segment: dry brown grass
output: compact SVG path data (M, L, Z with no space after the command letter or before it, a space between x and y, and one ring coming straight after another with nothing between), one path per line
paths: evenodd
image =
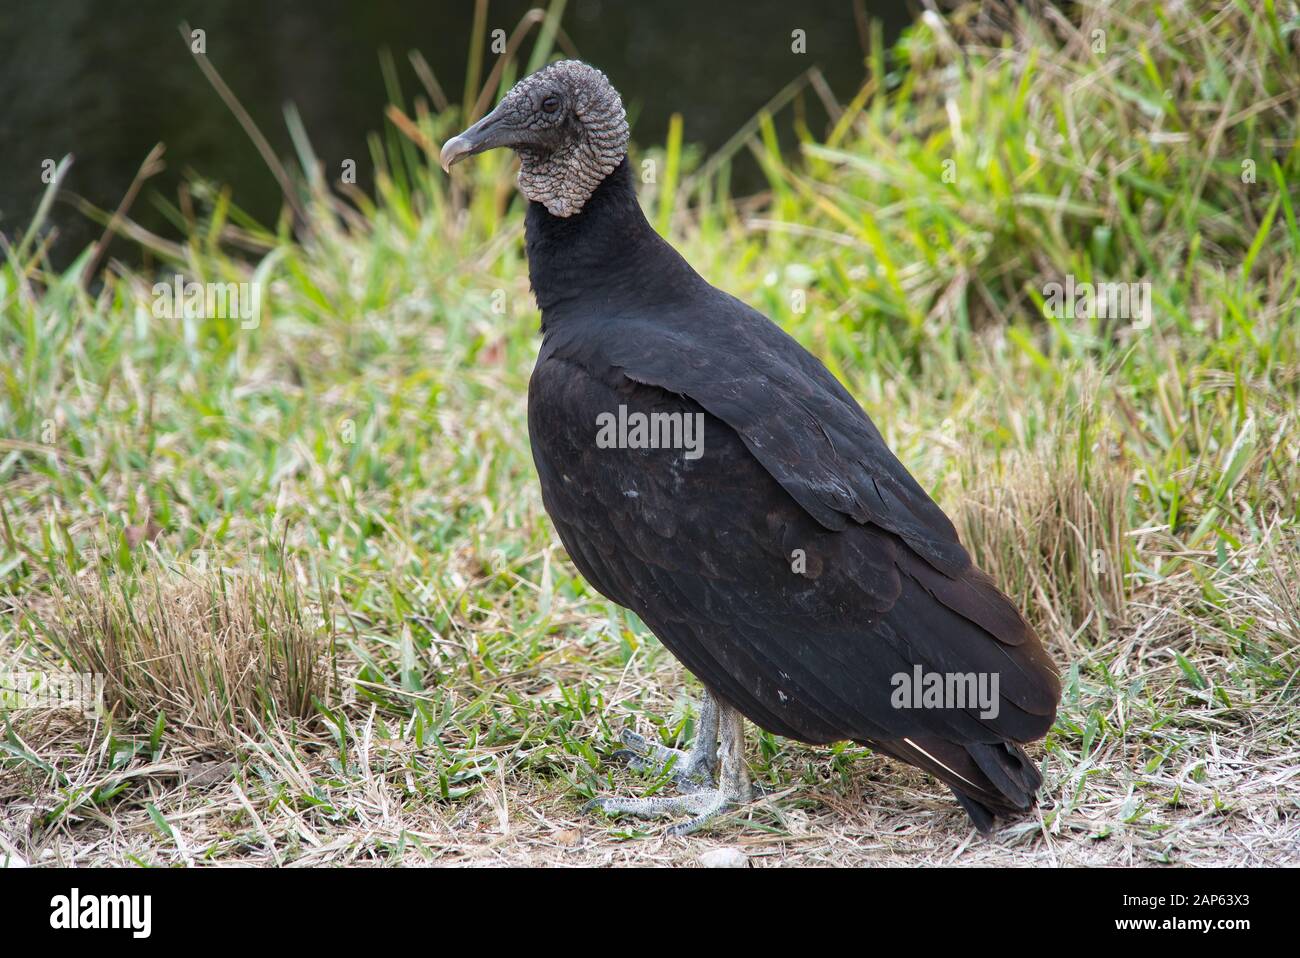
M750 758L772 793L690 840L665 837L655 825L607 822L582 814L580 783L640 794L649 784L645 777L602 763L597 775L584 757L513 739L497 743L482 731L446 727L440 744L420 743L374 703L354 700L339 707L352 729L343 746L283 723L266 724L226 751L208 745L212 707L156 755L136 749L124 761L119 729L65 711L30 714L10 732L7 754L19 760L0 785L0 853L34 864L222 863L316 865L409 864L526 865L694 864L710 848L738 847L753 865L985 865L1300 865L1300 768L1293 682L1242 677L1243 640L1285 677L1300 668L1300 617L1292 587L1297 575L1296 540L1281 538L1225 579L1216 615L1206 615L1196 575L1179 575L1130 598L1130 621L1072 659L1060 726L1034 754L1045 762L1042 807L989 838L978 836L943 789L925 775L857 748L816 749L765 736ZM488 680L460 677L445 708L466 715L483 695L499 709L520 700L535 714L570 688L603 685L607 698L565 732L577 740L612 743L612 729L640 715L681 715L684 672L654 645L641 645L619 672L580 644L558 640L544 665ZM463 750L480 770L463 796L446 801L425 785L439 748ZM603 630L599 613L563 602L555 614L569 637ZM214 614L211 590L156 593L169 611ZM173 713L184 700L160 691L162 669L152 680L129 683ZM239 674L259 646L243 639L244 654L219 659ZM341 655L342 673L355 678L364 666L353 655ZM489 620L464 634L471 645L497 627ZM175 682L191 682L180 671L165 669Z
M295 584L285 572L178 569L152 562L144 575L115 574L101 564L64 576L49 617L41 622L52 648L62 654L73 671L103 677L106 711L119 720L156 717L196 747L232 750L268 724L304 722L316 716L315 702L331 701L330 638L309 623Z
M953 520L973 559L1024 609L1032 624L1070 658L1079 651L1080 636L1104 637L1110 624L1123 622L1126 604L1125 576L1131 560L1129 513L1131 494L1129 468L1108 436L1099 436L1085 424L1059 422L1050 439L1028 453L1012 452L995 465L984 460L968 467L967 489Z

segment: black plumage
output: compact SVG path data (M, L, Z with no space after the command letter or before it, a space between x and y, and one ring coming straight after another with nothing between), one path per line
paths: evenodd
M532 286L542 314L542 345L529 387L528 428L546 509L577 569L606 597L636 612L668 649L719 699L770 732L815 744L851 739L924 769L948 784L978 827L1031 806L1042 779L1019 744L1041 738L1053 722L1060 686L1053 663L1013 604L971 562L950 521L889 450L874 424L825 366L767 318L703 280L650 226L640 209L625 156L574 214L558 216L536 201L527 212L526 241ZM690 459L680 449L602 448L596 442L598 418L623 406L628 412L700 414L704 425L702 455ZM1000 696L996 718L971 707L900 709L892 704L893 678L919 665L928 672L997 674Z

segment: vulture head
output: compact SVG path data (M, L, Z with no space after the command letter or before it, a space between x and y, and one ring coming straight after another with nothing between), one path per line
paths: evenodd
M618 93L602 72L577 60L558 61L520 80L490 113L442 146L440 161L445 170L463 158L500 146L514 149L522 159L517 183L526 197L543 205L553 216L568 217L578 213L605 177L617 167L627 152L628 130L625 111Z

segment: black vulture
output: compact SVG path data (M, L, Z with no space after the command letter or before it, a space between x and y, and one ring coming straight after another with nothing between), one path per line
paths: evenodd
M694 746L683 754L625 732L623 754L640 767L668 767L682 792L671 797L598 799L594 804L611 814L691 817L673 830L683 834L754 794L745 765L743 716L773 733L816 745L850 739L925 770L947 784L979 830L1034 804L1042 775L1020 745L1043 737L1053 722L1060 691L1057 669L1013 603L973 564L948 518L893 455L870 418L824 365L769 319L706 282L648 223L638 203L627 153L628 129L621 99L603 73L579 61L559 61L519 81L489 114L444 145L443 167L490 148L512 147L522 159L517 182L527 198L526 245L531 284L541 313L542 345L529 385L528 424L544 505L577 570L603 595L634 612L705 688Z

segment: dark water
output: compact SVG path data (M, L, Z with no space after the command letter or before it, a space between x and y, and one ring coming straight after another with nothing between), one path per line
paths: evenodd
M205 3L180 0L0 0L0 230L11 238L25 230L43 190L42 161L76 155L63 188L107 209L116 206L152 145L166 143L166 172L148 182L130 215L169 237L177 233L161 213L160 198L175 204L178 184L188 170L233 187L236 202L264 222L273 222L281 203L277 184L238 124L199 72L177 29L182 20L206 31L208 57L283 157L293 154L282 115L285 102L296 103L317 154L335 171L344 158L356 159L361 186L368 186L367 132L380 128L386 99L378 51L392 51L407 100L423 91L406 57L412 48L421 51L454 104L461 101L474 10L471 0L395 0L391 2L211 0ZM864 76L863 45L850 1L771 5L678 0L626 3L609 0L569 0L561 24L580 56L605 70L625 98L638 143L662 142L672 112L684 114L686 140L717 148L788 82L814 63L821 67L840 102L849 100ZM100 233L71 203L60 201L50 217L59 234L54 260L64 265ZM883 22L887 42L911 19L905 3L865 0L866 14ZM532 3L492 0L486 26L511 32ZM798 103L814 131L827 122L818 98L808 90ZM755 170L741 162L733 182L741 193L761 186ZM110 252L121 259L139 260L136 248L117 240ZM806 31L807 53L792 53L791 31ZM496 57L485 51L484 77ZM778 123L790 129L789 112Z

